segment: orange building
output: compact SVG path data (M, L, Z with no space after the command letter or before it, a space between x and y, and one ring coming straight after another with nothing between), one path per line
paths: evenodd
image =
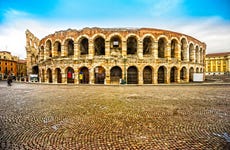
M19 58L16 56L12 56L10 52L6 51L0 51L0 79L6 79L8 73L10 72L12 75L17 76L18 64Z

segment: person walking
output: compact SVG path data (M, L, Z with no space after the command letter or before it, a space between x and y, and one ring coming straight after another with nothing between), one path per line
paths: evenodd
M12 81L12 77L10 73L8 73L7 80L8 86L11 86Z

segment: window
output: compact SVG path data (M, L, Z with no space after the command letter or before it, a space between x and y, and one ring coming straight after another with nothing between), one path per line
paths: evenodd
M0 70L1 72L1 68L0 66Z

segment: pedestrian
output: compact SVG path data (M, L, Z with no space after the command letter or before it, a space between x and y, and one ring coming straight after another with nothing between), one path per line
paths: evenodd
M7 80L8 86L11 86L12 81L12 77L10 73L8 73Z

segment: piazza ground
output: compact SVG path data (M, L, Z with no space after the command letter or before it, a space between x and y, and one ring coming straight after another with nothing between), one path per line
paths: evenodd
M230 84L207 84L165 85L137 86L130 86L124 85L116 86L94 85L51 85L41 84L13 83L13 86L7 86L3 80L0 84L0 149L104 149L189 149L228 149L229 147L230 121Z

